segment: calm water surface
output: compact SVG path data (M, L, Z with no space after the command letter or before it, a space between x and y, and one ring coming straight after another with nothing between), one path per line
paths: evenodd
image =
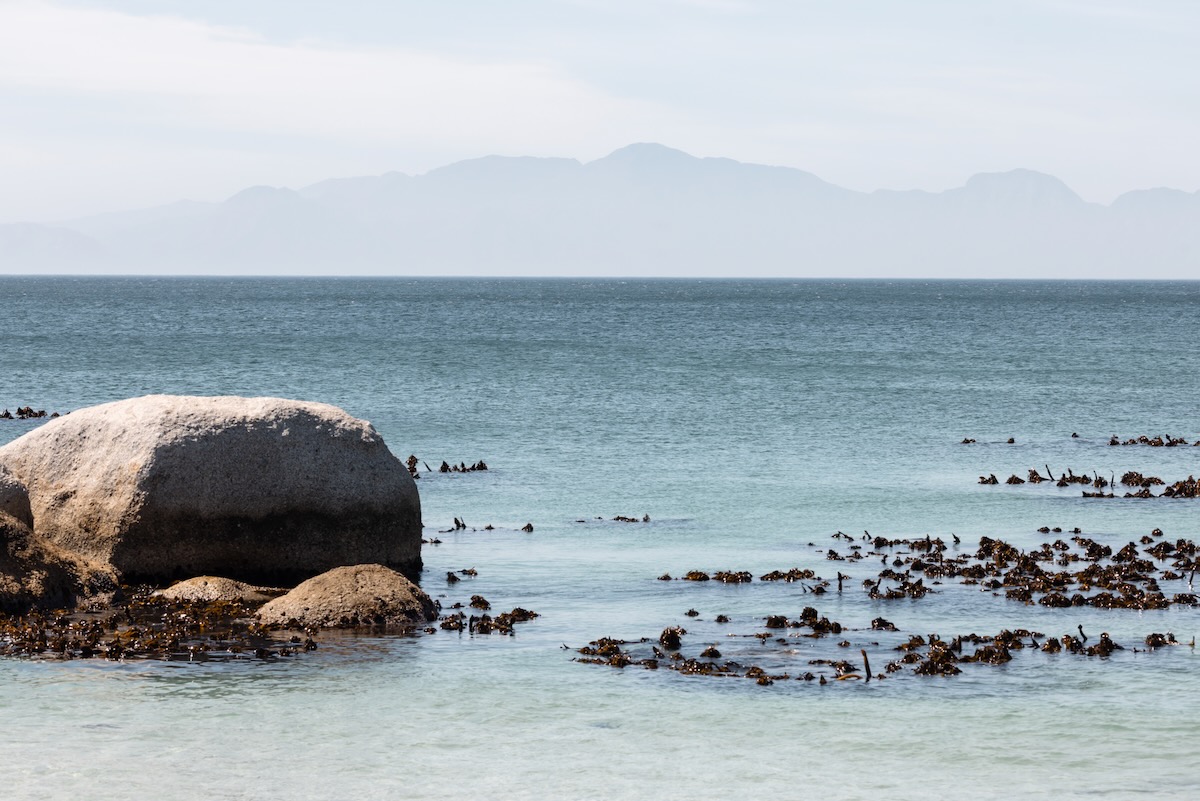
M986 534L1028 548L1043 542L1038 526L1076 527L1116 549L1159 526L1172 538L1197 538L1197 501L1083 500L1077 488L978 486L979 474L1142 470L1174 481L1200 471L1200 448L1108 448L1109 435L1172 434L1198 440L1200 283L845 282L0 278L0 405L66 410L145 393L277 395L331 402L373 422L397 455L491 464L489 473L421 478L426 535L424 587L446 604L482 593L498 608L525 606L542 614L511 637L345 638L289 662L216 665L0 662L0 753L6 798L174 799L823 797L830 798L1200 798L1200 726L1188 700L1200 664L1189 646L1133 653L1150 631L1172 631L1185 643L1197 633L1200 612L1181 607L1151 612L1031 608L950 580L922 600L872 601L860 585L879 565L826 562L832 534L960 537L967 552ZM1051 634L1106 631L1130 649L1106 660L1020 651L1005 667L967 665L959 677L776 685L575 664L570 650L600 636L653 637L666 625L686 625L685 652L716 642L726 656L797 674L813 659L869 652L878 671L908 633L987 634L1022 626ZM732 586L656 581L691 569L768 571L796 566L852 575L843 592L814 597L797 584ZM764 649L751 637L767 614L797 615L808 604L848 627L849 651L806 638ZM445 572L475 566L479 577L448 587ZM0 444L34 425L0 421ZM866 628L881 614L902 628L896 635ZM479 530L439 534L457 515ZM652 517L648 525L611 522L616 514Z

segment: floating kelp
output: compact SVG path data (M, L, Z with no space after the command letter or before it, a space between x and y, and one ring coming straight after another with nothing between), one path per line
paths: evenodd
M456 464L450 464L444 459L436 472L442 473L467 473L487 471L489 467L482 459L469 465L463 462ZM407 468L412 478L419 478L418 464L423 465L426 472L434 472L428 464L414 455L410 455L405 462Z
M723 571L716 572L712 575L712 579L719 582L727 584L732 584L747 583L753 581L753 575L748 571Z
M1144 435L1134 438L1122 440L1114 434L1109 441L1109 446L1133 446L1140 445L1152 447L1173 447L1189 445L1188 439L1169 435L1158 436L1151 438ZM1190 443L1194 446L1200 446L1200 440Z
M1084 606L1111 609L1162 609L1174 604L1195 605L1193 593L1178 593L1168 598L1157 582L1175 580L1197 569L1196 544L1189 540L1155 541L1164 534L1156 528L1153 536L1144 538L1142 550L1132 541L1114 552L1113 547L1077 534L1072 539L1074 547L1061 539L1027 552L1000 540L982 537L976 554L947 558L942 551L933 551L934 558L910 556L879 573L879 579L867 579L863 583L871 597L893 600L908 597L921 597L922 586L913 574L921 571L928 578L958 577L966 584L980 584L986 589L1003 590L1007 599L1053 607ZM885 589L884 580L899 582L899 586ZM1170 568L1162 569L1154 563L1169 560Z
M590 522L603 522L638 523L650 523L651 519L648 514L644 514L640 517L619 514L607 519L602 516L595 516L590 520L582 518L576 519L573 521L578 524L586 524Z
M154 596L149 586L123 588L128 601L114 607L96 607L71 613L63 612L49 613L35 612L22 616L0 617L0 655L64 659L102 658L112 660L148 659L192 661L282 658L316 648L315 631L305 633L307 637L287 636L253 618L260 603L236 601L180 602Z
M944 539L931 537L889 539L877 536L871 539L873 550L861 552L860 559L879 558L884 566L873 578L862 579L862 587L871 599L884 601L919 600L936 591L932 585L950 579L1001 593L1009 600L1052 607L1088 606L1107 609L1160 609L1175 605L1196 606L1198 597L1192 592L1164 593L1158 581L1176 581L1198 570L1197 545L1190 540L1167 541L1159 528L1138 543L1130 542L1117 549L1086 536L1075 526L1070 542L1060 538L1025 552L1000 539L981 537L975 553L951 553ZM807 569L793 568L788 571L774 571L759 577L763 582L800 582L807 593L824 594L832 584ZM732 583L750 580L748 571L726 571L711 576L703 571L690 571L683 579L698 582L717 580ZM767 627L788 627L786 618L768 618ZM846 575L838 572L837 592L843 592ZM1043 526L1041 533L1062 533L1064 528ZM909 550L907 556L894 552L901 548ZM670 581L669 573L658 578Z
M952 580L987 591L1002 600L1049 607L1139 611L1200 604L1195 592L1168 592L1160 582L1180 582L1200 568L1196 543L1186 539L1169 540L1158 527L1138 540L1115 545L1084 535L1079 527L1042 526L1041 533L1063 535L1026 551L999 538L981 537L975 550L959 549L961 538L952 535L953 544L934 536L891 538L864 533L857 538L838 530L831 538L847 543L850 557L826 548L824 558L849 562L878 557L883 565L875 577L862 580L863 591L875 601L917 601L936 591L933 585ZM946 677L957 675L976 665L1004 666L1024 652L1111 658L1126 649L1106 632L1090 639L1079 626L1078 632L1049 637L1017 626L986 637L972 633L945 639L936 634L907 633L896 647L903 655L886 664L881 674L872 677L867 648L861 647L862 667L844 659L821 657L806 660L809 666L824 666L827 672L797 671L786 664L802 652L797 638L821 640L835 634L838 642L821 646L826 649L844 649L880 643L856 643L854 631L869 631L885 637L901 634L899 626L880 616L859 630L822 616L810 605L797 616L771 614L760 618L762 628L753 634L725 634L735 642L749 643L731 649L708 641L689 654L682 627L669 627L660 634L657 646L628 645L619 656L595 657L596 662L680 671L686 675L752 678L764 685L794 676L824 685L839 681L883 678L903 671L917 676ZM812 570L797 568L760 575L762 582L821 582ZM713 574L693 570L687 577L701 582L732 576L745 581L749 571L724 570ZM1146 637L1147 647L1159 648L1175 642L1173 636L1153 634ZM837 591L846 592L846 575L839 571Z
M1120 480L1123 485L1128 486L1133 486L1146 488L1158 485L1163 485L1166 483L1162 479L1156 476L1145 476L1141 473L1136 471L1130 471L1123 474Z
M57 418L61 416L59 412L54 412L48 414L46 410L36 410L31 406L28 405L17 408L15 414L6 408L0 411L0 420L23 420L49 418Z
M1200 498L1200 481L1190 474L1186 479L1169 484L1159 476L1145 475L1139 471L1127 471L1118 479L1121 485L1138 489L1124 494L1124 498ZM1082 490L1082 498L1117 498L1114 492L1104 492L1103 488L1113 486L1117 483L1116 479L1107 479L1094 472L1091 476L1076 473L1071 469L1055 478L1048 465L1045 476L1035 469L1029 469L1027 480L1013 474L1002 483L1012 485L1051 483L1060 488L1076 485L1095 487L1097 491ZM997 485L1001 483L994 473L978 477L978 485ZM1160 494L1155 494L1150 488L1159 486L1165 487Z
M1178 645L1179 644L1173 633L1152 633L1145 638L1145 644L1150 648L1155 648Z
M485 471L489 469L487 464L482 460L469 465L464 462L454 465L449 464L445 461L441 462L438 472L443 473L463 473Z
M764 686L791 679L825 685L833 681L884 679L904 671L916 676L945 677L962 674L968 665L1003 666L1015 660L1019 654L1072 654L1085 657L1108 658L1125 649L1105 632L1091 643L1080 625L1078 636L1067 633L1055 638L1024 628L1005 629L994 635L964 634L945 639L936 634L911 634L892 648L903 655L887 663L881 673L873 676L867 648L860 648L861 666L845 658L805 658L804 665L824 667L829 671L816 674L807 670L788 670L787 662L801 656L787 637L772 637L770 632L795 626L801 620L827 620L808 608L795 623L782 614L765 618L768 631L746 638L757 645L752 652L739 653L734 660L711 642L694 657L683 652L682 630L676 627L665 629L656 645L649 637L631 641L603 637L577 650L576 662L624 668L637 665L651 670L668 669L690 676L752 679ZM1178 644L1173 635L1155 633L1144 638L1149 649ZM851 647L849 640L841 640L835 647Z
M495 527L491 524L484 525L481 529L469 526L465 521L465 518L454 517L451 527L446 529L439 529L438 533L444 533L463 532L467 531L476 532L481 530L487 532L494 531ZM442 542L439 540L423 540L423 542L432 542L436 544ZM532 527L528 530L532 531Z
M1189 498L1193 498L1200 497L1200 483L1192 475L1186 479L1175 483L1164 488L1160 497Z
M681 637L687 633L682 627L669 627L663 630L659 637L659 644L668 650L678 650L681 646Z
M793 582L820 579L813 570L809 569L792 568L787 571L776 570L759 576L760 581L768 582L781 581L790 583Z
M471 635L481 635L498 634L514 636L514 624L525 622L541 616L537 613L517 606L509 612L505 612L492 616L486 613L478 616L461 612L456 612L442 617L439 622L439 629L450 631L465 632ZM431 627L425 629L425 633L433 633L437 630Z
M893 574L887 578L898 578L900 583L893 587L883 587L884 576L873 582L867 580L863 583L867 588L869 596L873 599L882 600L898 600L906 598L922 598L931 591L924 584L922 579L913 580L905 575L897 576Z

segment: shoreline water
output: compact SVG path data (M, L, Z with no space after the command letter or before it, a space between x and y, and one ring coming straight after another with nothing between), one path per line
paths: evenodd
M1045 609L948 582L923 599L872 600L861 585L867 573L824 558L836 531L901 538L958 536L973 551L984 535L1034 549L1056 525L1118 548L1160 527L1171 540L1196 537L1194 500L1082 499L1079 488L979 486L977 476L1040 469L1152 473L1173 480L1194 472L1199 449L1112 448L1108 437L1171 433L1197 439L1193 381L1200 356L1185 348L1200 304L1198 284L978 284L635 282L264 280L151 282L132 291L120 282L28 280L26 295L0 294L0 366L9 396L63 411L148 390L292 396L333 402L374 423L396 455L433 454L489 464L487 473L430 475L419 482L427 530L422 585L445 603L479 592L499 607L525 606L543 615L504 639L438 634L414 639L365 639L352 648L323 648L288 665L38 664L0 659L0 701L10 738L1 748L14 798L86 792L101 799L155 791L176 798L365 797L644 798L675 791L706 799L738 794L918 798L944 783L983 799L1027 795L1193 798L1196 725L1178 701L1197 664L1187 645L1141 655L1128 648L1152 631L1172 631L1185 644L1199 627L1194 610ZM759 631L767 614L798 616L805 605L858 630L880 615L908 632L984 635L1018 625L1057 637L1081 624L1092 638L1105 630L1128 650L1107 660L1024 652L1010 663L943 677L775 685L576 664L574 650L596 637L655 638L666 624L688 627L687 648L726 647L714 618L727 613L737 634ZM855 574L843 591L815 598L798 585L661 582L662 572L748 570L758 575L794 567ZM885 650L884 635L850 631L851 654L863 648ZM450 588L438 579L470 566L479 575ZM644 526L609 521L609 517L650 515ZM445 531L456 516L478 530Z

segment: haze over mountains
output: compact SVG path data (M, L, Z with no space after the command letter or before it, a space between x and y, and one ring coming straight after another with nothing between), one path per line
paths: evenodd
M0 273L665 276L1107 278L1191 278L1200 276L1200 194L1170 189L1132 190L1106 206L1086 202L1055 177L1027 170L975 175L962 187L939 193L916 191L857 192L838 187L801 170L695 157L660 145L636 143L588 164L569 159L489 157L456 163L416 177L399 173L330 180L299 189L251 187L220 203L181 202L160 207L51 224L0 224Z

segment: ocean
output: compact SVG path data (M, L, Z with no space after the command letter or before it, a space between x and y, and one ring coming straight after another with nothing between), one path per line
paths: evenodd
M1134 470L1172 482L1200 472L1200 447L1109 446L1110 438L1172 435L1198 441L1200 282L1127 282L109 278L0 276L0 405L62 411L148 393L268 395L329 402L373 423L397 457L418 456L425 532L423 587L446 606L482 593L496 610L520 606L540 613L509 636L439 632L414 636L340 636L291 659L196 663L0 660L0 751L5 799L378 799L927 798L1200 798L1200 723L1186 698L1200 665L1193 647L1200 611L1184 604L1162 609L1051 608L1008 598L1002 588L927 579L925 597L873 598L866 587L903 547L857 561L827 557L873 551L872 539L942 538L951 554L973 554L984 536L1028 550L1079 531L1115 551L1161 528L1165 540L1196 539L1198 499L1084 498L1079 485L1002 483L1031 470L1115 477ZM1094 644L1103 631L1126 648L1105 657L1015 649L1005 664L963 664L957 676L915 676L910 666L872 681L838 680L829 662L867 652L878 675L910 636L990 635L1022 628L1053 638L1081 627ZM577 649L605 636L643 653L667 626L684 626L683 653L695 658L705 646L780 678L765 687L754 680L582 663ZM665 573L799 569L830 581L725 583L658 579ZM820 638L764 627L767 615L798 617L806 606L842 624L843 633ZM437 465L482 460L488 472L439 474ZM40 423L0 420L0 445ZM1143 637L1171 631L1180 645L1147 650ZM1186 577L1161 583L1166 596L1189 591ZM448 585L446 573L474 567L479 575ZM899 631L871 630L879 616ZM807 671L829 682L796 680Z

